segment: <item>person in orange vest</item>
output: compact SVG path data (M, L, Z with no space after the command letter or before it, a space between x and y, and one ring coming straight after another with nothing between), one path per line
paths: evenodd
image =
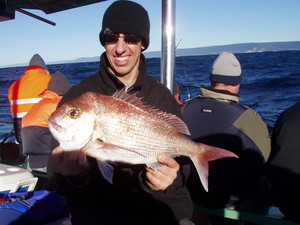
M43 172L47 172L47 163L49 155L52 149L51 144L53 136L52 136L48 127L48 119L51 114L55 111L58 104L64 94L68 91L71 86L68 80L61 72L57 71L57 72L53 74L49 82L48 87L43 96L43 99L33 106L27 114L23 117L22 122L21 134L22 138L23 146L23 153L26 157L28 154L28 167L32 170Z
M12 114L16 141L19 145L20 152L18 160L23 160L22 153L22 149L21 128L22 118L32 107L35 104L41 100L43 94L47 88L48 83L51 77L48 71L48 69L43 59L39 54L35 54L31 59L28 66L25 70L23 75L11 85L8 91L8 99L10 103L10 109Z

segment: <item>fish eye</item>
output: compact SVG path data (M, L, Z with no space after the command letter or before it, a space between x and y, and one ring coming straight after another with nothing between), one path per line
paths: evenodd
M67 112L69 113L67 113L70 118L74 119L78 118L81 114L81 113L80 109L74 108L71 109Z

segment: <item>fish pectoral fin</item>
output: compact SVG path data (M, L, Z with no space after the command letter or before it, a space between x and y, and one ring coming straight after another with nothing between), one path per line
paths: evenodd
M158 162L152 162L154 163L150 163L146 164L146 166L153 169L153 170L157 170L165 166L165 165Z
M157 162L147 163L146 166L148 167L154 169L152 170L157 170L165 166L165 164L160 163L156 161ZM176 154L169 153L170 156L174 158L176 157L180 157L180 155Z
M113 184L113 173L114 169L112 165L111 165L107 162L99 160L97 160L98 167L103 177L111 184Z

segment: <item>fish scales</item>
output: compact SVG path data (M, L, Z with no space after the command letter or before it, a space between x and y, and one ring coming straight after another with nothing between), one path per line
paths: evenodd
M61 148L67 151L72 151L82 149L88 155L95 158L101 163L110 162L120 162L132 164L144 164L151 165L157 163L157 154L167 154L173 156L177 156L181 155L190 157L196 168L199 176L205 189L208 190L208 161L226 157L237 157L235 154L226 150L194 142L182 134L189 134L187 127L182 120L175 116L158 110L144 104L135 94L131 95L122 90L116 93L112 96L107 96L92 92L88 92L69 102L64 104L51 115L48 121L50 131L60 144Z
M179 133L174 127L163 121L143 110L137 107L131 105L118 103L117 113L110 113L110 111L116 110L115 108L111 109L110 105L107 109L107 114L100 113L96 118L97 123L99 123L100 132L104 132L104 134L98 136L103 136L103 141L107 143L114 144L138 151L148 152L150 155L152 149L154 158L156 158L157 153L169 153L180 146L186 146L181 142L187 139L179 139L174 137L174 135ZM106 128L102 131L102 127ZM174 141L170 140L174 139Z
M124 120L119 121L113 126L110 124L106 130L104 142L111 144L116 145L142 153L143 155L147 155L147 158L141 158L142 161L138 163L148 163L156 161L157 154L161 153L165 153L171 155L176 155L180 152L186 152L190 149L195 149L196 147L195 143L189 142L188 147L187 145L188 139L179 139L178 137L174 137L176 130L165 129L167 125L163 126L159 125L156 126L152 123L144 123L142 120L140 124L136 124L136 119L132 116ZM104 123L112 118L105 118L103 121ZM134 126L129 126L131 124L135 124ZM131 129L125 129L131 127ZM115 156L111 157L114 158Z

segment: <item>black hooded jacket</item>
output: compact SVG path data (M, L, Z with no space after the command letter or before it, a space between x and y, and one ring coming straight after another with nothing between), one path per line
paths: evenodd
M299 206L300 196L299 192L300 186L300 168L299 159L300 131L299 133L300 125L300 102L298 102L281 113L278 117L274 126L271 143L271 154L266 165L267 176L273 188L273 196L276 203L279 207L282 213L287 217L300 221L300 204Z
M192 203L188 192L185 186L185 182L190 170L190 166L187 159L179 157L175 159L182 165L174 182L166 191L153 191L145 184L145 165L133 165L125 164L114 166L113 186L103 178L99 170L95 159L89 158L92 168L84 184L78 186L71 183L69 178L64 177L59 174L54 174L58 192L66 196L72 215L72 223L77 224L153 224L177 224L178 221L186 217L190 218L192 213ZM137 96L142 97L142 101L160 110L181 116L180 109L174 98L168 89L154 78L147 75L147 71L145 59L141 54L138 77L135 83L131 88L130 93L138 92ZM93 75L83 80L78 84L72 87L64 96L60 105L73 99L88 91L96 92L107 95L112 95L118 90L123 88L124 84L108 71L108 61L105 53L103 53L100 62L100 71Z
M270 153L270 140L268 130L266 125L257 113L239 103L239 96L224 90L217 90L212 88L200 87L201 95L186 103L183 113L183 118L188 127L191 134L190 138L195 141L225 149L235 153L240 158L224 158L209 162L209 191L207 192L200 186L202 186L194 171L193 166L188 186L194 201L207 207L215 208L230 207L237 207L244 208L249 207L261 200L261 191L266 187L262 185L262 173L265 161L268 157Z

